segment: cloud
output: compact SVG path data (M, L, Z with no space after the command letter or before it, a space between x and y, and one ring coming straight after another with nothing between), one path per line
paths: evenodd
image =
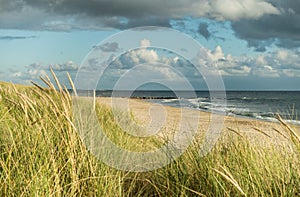
M246 56L234 56L230 54L225 54L221 46L218 46L213 50L203 48L201 52L200 62L208 66L212 66L218 69L219 72L230 86L235 87L243 87L244 83L253 83L260 79L267 81L273 81L277 79L283 83L290 79L295 81L294 78L300 78L300 52L296 50L279 49L271 53L261 53L260 55ZM127 75L129 80L128 84L121 84L125 87L130 87L131 80L136 81L142 80L141 78L151 81L151 79L158 79L176 84L177 87L181 87L183 79L187 79L195 88L205 84L204 79L194 66L182 57L175 54L165 52L158 49L146 48L132 50L121 56L112 63L106 70L99 83L103 89L113 88L113 85L125 74L132 71L137 66L143 64L143 69L141 69L133 75ZM233 81L239 79L239 85L233 84L230 80ZM259 83L255 85L249 85L249 88L258 87Z
M242 0L244 1L236 0L216 0L212 1L212 8L215 13L216 17L220 17L222 19L232 20L249 19L257 19L265 15L279 15L280 11L275 7L271 4L265 1L259 0Z
M231 68L224 69L220 71L221 75L226 76L248 76L251 71L251 68L248 66L244 65L242 66L238 66Z
M300 70L300 52L296 50L279 49L267 55L261 55L260 57L262 64L268 65L274 67L272 68L281 69L291 69Z
M144 40L141 40L140 45L142 47L149 47L151 44L150 40L146 39L142 39Z
M299 72L300 74L300 55L299 51L295 50L280 49L268 54L263 54L259 55L255 58L249 61L252 66L253 67L252 72L253 75L257 75L263 77L300 77Z
M37 36L0 36L0 40L13 40L28 39L37 38Z
M120 77L138 65L145 64L141 73L136 72L136 74L131 80L137 80L141 77L147 77L151 82L151 77L156 79L160 77L163 81L171 82L180 85L184 78L189 80L193 84L203 84L203 78L194 66L182 57L176 54L168 53L162 49L144 48L134 50L129 51L113 61L105 72L99 83L104 89L111 88L115 84ZM203 48L201 52L202 53L201 60L203 63L208 62L208 66L215 66L223 77L240 78L248 79L261 78L266 79L279 78L300 78L300 51L296 50L279 49L270 53L262 53L256 56L234 56L230 54L226 54L220 45L213 50ZM68 83L64 73L68 72L74 77L79 67L76 63L69 61L68 62L59 64L45 65L39 63L35 63L27 66L25 71L11 70L9 75L5 76L5 80L9 78L18 83L29 83L31 80L39 82L39 76L49 73L50 65L64 85ZM147 65L147 63L152 63Z
M15 71L11 70L11 72L9 78L11 78L13 82L17 83L28 84L31 82L29 81L35 81L39 80L39 77L47 74L46 70L39 64L38 63L34 63L28 66L27 67L26 71Z
M139 64L152 62L156 62L159 60L159 56L155 50L153 49L137 49L139 50L134 50L124 56L124 60L123 58L122 60L124 63L136 65Z
M234 57L230 54L224 54L223 50L221 46L216 46L215 50L202 49L201 54L201 60L203 64L207 63L210 65L208 66L213 66L218 70L219 70L220 74L224 76L248 76L250 73L252 69L249 63L249 59L246 58L248 57Z
M12 73L11 76L16 77L22 77L22 72L14 72L16 73Z
M19 71L12 69L9 70L6 77L6 80L16 82L14 83L30 84L30 81L34 81L36 82L40 81L40 76L44 76L46 75L51 76L50 69L51 66L53 70L59 78L60 79L62 79L61 83L68 84L67 78L65 76L66 72L68 72L72 75L77 72L79 66L72 61L68 61L68 62L61 64L57 64L45 65L38 63L34 63L27 66L26 65L26 70L22 71Z
M182 57L172 53L167 53L159 49L145 48L130 51L114 61L106 71L102 80L99 84L106 84L109 80L112 84L117 81L119 77L133 69L140 64L151 63L151 66L144 66L144 70L141 75L132 77L132 80L138 80L141 76L145 77L146 74L148 79L161 77L164 80L173 82L179 84L185 79L194 84L198 84L203 83L203 78L201 74L193 65ZM225 54L220 46L216 46L215 50L210 50L203 48L202 50L200 60L205 64L209 63L208 66L216 66L217 68L223 76L247 76L251 75L250 59L233 57L229 54ZM161 66L166 65L168 66Z
M270 66L268 65L264 65L266 66L260 66L252 70L252 73L253 75L265 78L276 78L280 77L280 75L278 71L274 69Z
M284 69L283 72L287 77L296 77L300 78L300 70L288 69Z
M117 52L115 51L119 50L119 44L116 42L109 42L111 43L106 43L102 45L98 46L94 46L94 48L102 50L104 52Z
M300 52L296 50L279 49L271 53L267 53L254 56L233 56L230 54L225 54L221 46L218 46L213 50L203 48L201 51L201 56L199 60L201 65L213 66L220 71L220 74L224 76L233 76L238 77L245 76L255 76L268 78L285 77L290 76L297 77L300 70ZM192 65L181 57L177 56L174 54L169 54L163 53L151 48L141 49L132 51L122 56L114 63L112 68L118 70L118 74L122 73L120 69L124 71L132 68L137 65L152 62L158 62L162 64L169 65L188 79L192 79L199 78L201 75ZM161 72L164 73L165 77L171 78L167 71L162 69ZM292 75L292 70L294 70L296 74ZM161 69L156 67L155 70Z
M93 29L114 28L121 29L139 26L151 25L164 26L169 26L170 19L181 19L187 16L198 17L204 17L223 20L236 20L253 18L256 19L266 15L275 14L279 14L278 9L269 2L260 0L246 0L242 1L234 0L226 0L225 2L220 0L197 0L180 0L166 1L154 0L150 1L142 0L129 0L125 1L121 0L104 1L100 0L54 0L48 1L26 0L1 0L0 24L0 28L25 29L53 30L56 31L68 31L74 29Z
M300 2L292 0L275 0L271 3L280 10L280 15L265 15L261 16L259 20L251 19L247 19L235 21L232 22L232 26L238 37L247 41L249 46L262 49L275 43L278 46L286 48L295 48L300 46L300 27L299 23L300 17Z
M211 37L211 33L209 32L208 27L209 25L206 23L201 23L199 24L198 33L200 34L207 40Z
M69 61L63 64L54 64L50 65L50 67L48 65L48 69L51 67L54 71L67 71L65 72L72 71L77 71L79 67L79 66L72 61Z
M226 41L233 42L237 40L232 29L230 21L222 21L205 18L197 18L187 17L183 19L171 20L170 23L173 29L175 29L181 32L193 37L193 38L201 43L211 43L214 45L219 44Z
M0 28L3 29L15 29L36 30L42 30L46 29L43 26L43 25L45 21L49 21L55 20L56 17L54 16L49 15L48 13L43 10L34 8L35 7L28 6L24 1L14 0L10 1L2 0L0 2L1 7L0 14Z
M183 87L184 78L193 81L198 81L202 79L196 69L186 60L173 53L165 51L164 49L156 49L149 47L151 48L141 48L129 51L116 59L106 69L99 82L100 86L99 88L106 89L111 89L124 74L129 76L127 79L126 84L122 84L122 86L130 88L130 85L136 83L136 81L141 81L146 80L150 81L157 80L174 84L177 88ZM149 46L152 40L142 39L141 42L141 46Z
M224 54L222 47L218 46L213 50L203 49L201 52L201 60L203 64L208 63L212 66L214 66L220 71L221 75L226 76L255 76L267 78L290 77L300 77L300 51L297 50L279 49L271 53L263 53L256 56L241 56L235 57L230 54Z

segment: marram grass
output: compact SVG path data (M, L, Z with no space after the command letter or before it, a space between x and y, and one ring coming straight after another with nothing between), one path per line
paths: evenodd
M82 142L77 133L74 123L72 112L72 98L63 88L53 73L58 91L48 77L42 79L48 87L42 88L36 84L32 87L15 86L12 84L0 83L0 196L300 196L300 144L299 137L292 127L288 125L278 117L286 132L269 136L265 136L260 132L264 141L274 137L287 141L286 146L273 144L267 146L254 144L246 136L232 128L224 131L223 135L210 153L204 157L199 157L200 142L195 141L181 157L164 168L147 172L139 173L119 171L106 165L91 155ZM97 104L96 110L100 123L106 133L115 143L124 148L138 150L144 147L146 151L162 144L161 139L151 138L147 140L132 138L124 133L114 120L114 115L111 109ZM130 125L131 118L120 114Z

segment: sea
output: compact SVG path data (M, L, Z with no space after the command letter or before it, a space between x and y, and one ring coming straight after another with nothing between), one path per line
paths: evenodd
M270 121L276 121L275 114L278 114L289 123L300 125L300 91L225 91L226 98L221 92L197 91L193 92L187 91L148 91L138 90L136 91L96 91L96 96L104 96L127 97L142 99L152 102L169 106L176 107L188 108L196 110L201 110L216 113L220 113L232 116L238 116ZM222 96L219 98L214 98L219 92ZM223 102L214 102L219 99L223 99Z

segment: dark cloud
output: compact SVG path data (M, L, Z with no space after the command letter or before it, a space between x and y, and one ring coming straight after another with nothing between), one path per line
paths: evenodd
M184 10L178 8L186 6L184 7L190 6L186 3L193 1L189 0L186 2L177 0L175 1L166 1L154 0L150 1L140 0L126 0L128 1L120 0L84 0L86 1L78 0L24 0L27 5L38 8L47 10L54 13L65 15L72 15L78 13L93 17L105 16L108 17L122 16L130 19L135 18L142 18L150 16L171 16L173 13L178 14L183 14Z
M206 23L200 23L198 30L199 34L201 34L207 41L211 36L211 34L209 30L208 31L208 26L210 26Z
M211 1L207 0L180 0L166 1L154 0L150 1L142 0L74 0L0 0L0 28L49 30L60 31L66 31L76 29L90 29L113 28L123 29L132 27L152 25L161 26L170 26L169 21L172 19L182 19L187 16L198 17L208 17L220 19L228 19L237 20L241 18L258 18L266 14L277 14L278 10L269 3L256 0L251 0L251 7L242 1L242 5L228 12L235 5L229 2L225 2L218 0Z
M11 0L13 1L4 0L0 0L0 11L6 11L6 12L18 10L18 11L21 10L25 3L23 1L19 1Z
M180 1L172 2L168 1L162 2L158 0L150 1L131 0L127 1L119 0L110 1L102 0L87 0L85 1L79 0L12 0L0 0L0 28L25 29L36 29L60 31L67 31L75 29L96 29L111 28L124 29L133 27L149 25L164 26L170 26L169 21L170 17L184 16L185 12L183 9L180 9L176 6L184 7L185 2Z
M296 48L300 46L300 39L290 39L286 38L288 39L277 39L277 43L276 43L279 47L288 48Z
M28 39L37 38L37 36L0 36L0 40L13 40Z
M251 0L240 2L238 7L236 2L225 0L227 1L213 0L214 1L207 0L178 0L168 1L154 0L150 1L144 0L86 0L85 1L79 0L23 0L28 6L35 7L46 10L49 12L65 15L71 15L78 13L93 17L103 16L108 17L122 16L129 19L138 18L144 19L150 16L161 16L170 18L183 17L188 15L191 16L210 16L221 19L232 19L234 20L242 18L258 18L266 14L278 14L278 9L268 2L259 0Z
M258 20L250 19L246 19L232 22L232 26L238 37L248 41L249 46L256 47L259 51L265 47L270 45L274 43L279 46L287 48L294 48L300 46L300 22L300 1L288 0L276 0L271 2L276 6L280 8L281 14L279 15L267 15L263 16Z
M183 20L188 17L195 18L206 18L231 21L236 36L247 41L250 47L255 47L255 51L265 51L267 47L274 43L279 46L289 48L300 47L300 1L290 0L249 0L238 3L236 1L224 0L180 0L166 1L154 0L150 1L142 0L52 0L0 0L0 29L19 29L40 30L61 31L84 30L100 30L109 28L124 29L141 26L164 26L166 27L175 26L179 29L184 26L182 22L177 24L172 24L172 20ZM210 23L200 23L196 30L189 33L194 34L198 33L208 40L212 37L213 30L209 28ZM14 39L27 39L20 36ZM0 39L11 39L8 36Z

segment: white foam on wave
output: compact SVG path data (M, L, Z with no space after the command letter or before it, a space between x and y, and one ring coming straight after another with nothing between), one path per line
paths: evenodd
M296 125L300 125L300 121L296 120L285 120L287 123Z
M172 102L180 100L178 99L165 99L160 102L165 103L171 103Z
M238 116L252 118L260 120L268 121L273 122L278 122L278 120L274 117L272 112L258 112L257 110L244 106L240 106L231 104L229 105L223 102L212 102L207 98L200 98L186 99L180 98L182 99L164 99L159 102L162 104L164 104L177 107L181 107L189 109L196 109L209 112L226 114L230 116ZM287 123L296 125L300 125L300 121L296 120L283 120ZM249 99L247 98L242 98L245 99Z

